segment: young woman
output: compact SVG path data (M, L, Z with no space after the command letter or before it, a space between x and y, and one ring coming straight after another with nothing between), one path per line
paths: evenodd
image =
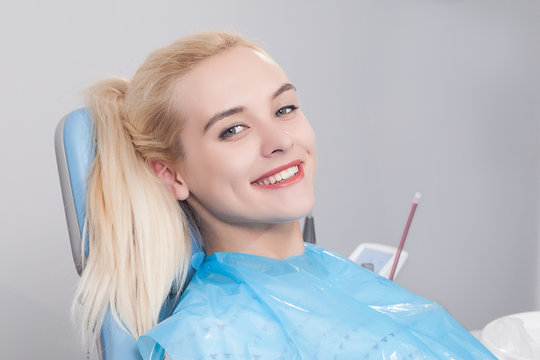
M130 82L110 79L95 86L88 97L96 128L97 154L90 174L87 207L91 251L74 302L81 307L85 336L91 343L97 338L106 311L135 338L139 338L139 348L143 358L202 359L489 359L495 358L438 305L424 299L319 247L304 244L298 220L310 212L314 202L313 183L316 165L315 136L298 103L295 87L282 70L263 50L237 36L223 33L205 33L185 38L151 54ZM173 314L158 324L159 313L169 294L179 294L185 290ZM191 251L191 237L200 232L205 256ZM198 269L186 288L189 263Z

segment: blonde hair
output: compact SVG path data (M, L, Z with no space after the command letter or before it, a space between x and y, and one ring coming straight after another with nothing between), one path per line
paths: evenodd
M160 161L167 164L176 164L184 153L179 139L182 123L179 113L172 105L173 88L181 78L203 60L231 47L244 46L263 51L239 36L223 33L203 33L184 38L150 54L131 80L109 79L98 83L89 90L88 103L93 115L96 146L96 155L90 171L88 182L86 227L89 235L89 255L74 298L74 310L80 313L84 342L88 352L98 341L103 320L108 309L116 322L136 338L156 326L162 304L170 292L178 294L185 284L191 253L191 242L186 211L180 206L172 194L158 179L148 166L149 161Z

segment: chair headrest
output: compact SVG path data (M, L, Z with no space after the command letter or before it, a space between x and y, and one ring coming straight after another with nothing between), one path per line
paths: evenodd
M79 109L70 113L60 120L55 132L55 148L64 204L73 258L79 275L83 272L82 252L81 250L86 210L87 177L95 154L95 145L93 139L93 130L91 114L88 109ZM89 248L87 234L84 240L84 255L88 256Z

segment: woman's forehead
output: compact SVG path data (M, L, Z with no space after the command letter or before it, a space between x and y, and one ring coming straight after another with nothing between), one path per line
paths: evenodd
M204 60L188 73L177 83L174 96L182 113L198 116L207 116L223 109L238 106L243 106L256 101L262 101L270 96L284 83L289 82L285 73L272 59L254 49L243 47L234 47Z

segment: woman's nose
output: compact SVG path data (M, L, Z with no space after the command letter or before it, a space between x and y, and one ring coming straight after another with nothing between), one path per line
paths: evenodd
M294 139L292 135L286 130L282 128L275 126L277 127L263 129L261 134L262 140L262 155L265 157L270 157L278 153L286 152L291 149L294 145Z

